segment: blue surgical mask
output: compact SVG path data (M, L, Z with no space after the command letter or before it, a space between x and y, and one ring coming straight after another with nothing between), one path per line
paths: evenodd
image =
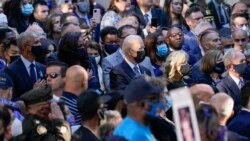
M165 96L166 100L166 108L169 109L172 107L172 100L171 96L167 95Z
M33 13L34 9L32 5L33 4L26 3L28 4L26 4L21 7L21 11L24 16L29 16Z
M119 45L117 44L112 44L108 45L104 45L104 48L105 52L109 54L109 55L114 53L115 52L116 52L119 47Z
M161 109L165 108L164 107L163 103L162 102L154 103L147 101L149 102L145 102L150 106L151 106L151 110L146 112L148 113L147 114L153 117L158 117L159 116L157 112L158 108Z
M157 46L157 50L156 54L160 57L166 57L166 56L168 52L168 48L166 44L162 44Z

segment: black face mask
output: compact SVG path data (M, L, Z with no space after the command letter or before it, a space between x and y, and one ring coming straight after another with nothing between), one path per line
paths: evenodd
M145 58L145 51L137 51L137 55L138 56L134 57L134 59L137 63L141 63Z
M39 45L40 46L32 46L32 47L31 51L36 58L42 58L43 57L45 52L44 51L43 47Z
M78 58L88 60L89 59L87 51L85 48L81 48L77 49L76 55Z
M16 56L10 56L10 63L14 62L16 60L21 56L17 55L14 55Z
M242 64L234 65L235 72L236 72L242 76L243 75L247 72L248 67L247 63L240 63Z
M217 63L214 69L214 73L215 72L219 74L221 74L225 71L225 67L223 62L219 62L221 63Z
M180 69L180 73L184 76L188 75L190 71L190 65L188 64L184 64L186 65L182 65Z

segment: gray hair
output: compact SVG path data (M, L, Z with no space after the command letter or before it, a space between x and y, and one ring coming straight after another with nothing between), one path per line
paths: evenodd
M203 32L208 29L213 29L213 27L210 23L206 21L203 21L201 22L196 26L194 30L194 34L197 36L201 34Z

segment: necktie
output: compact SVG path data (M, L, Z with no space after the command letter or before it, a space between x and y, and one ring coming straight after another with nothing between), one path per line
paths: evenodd
M221 25L224 25L225 23L224 18L222 14L222 10L220 4L218 7L218 17L219 15Z
M147 14L145 14L144 17L145 24L147 25L149 21L149 15Z
M240 85L238 85L240 89L243 87L244 83L243 79L240 79L239 84Z
M140 74L140 73L138 65L137 67L136 65L133 69L136 77L141 75Z
M35 67L33 63L31 63L30 68L30 78L32 83L34 84L36 81L36 77L35 70L34 66Z

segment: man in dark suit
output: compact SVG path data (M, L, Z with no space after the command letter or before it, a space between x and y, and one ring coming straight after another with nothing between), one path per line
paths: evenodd
M249 100L250 96L250 84L248 81L242 88L240 93L240 97L242 102L242 109L240 111L233 120L229 123L228 127L230 130L235 132L243 136L250 138L250 120L249 122L250 114L250 104Z
M21 55L22 56L6 68L5 69L4 71L11 77L14 84L14 92L13 99L17 99L18 98L24 93L30 90L35 86L43 85L45 84L45 80L41 80L45 77L45 66L35 61L35 59L40 57L42 55L41 53L42 49L41 44L37 35L33 33L29 32L24 32L18 37L17 42L17 44L20 50Z
M137 35L131 35L127 37L126 37L123 44L123 48L122 49L125 56L124 60L119 64L112 69L110 73L110 88L114 90L120 90L126 88L126 87L134 77L137 77L144 74L151 75L150 71L144 67L138 64L143 61L145 57L145 52L144 48L145 48L143 41L141 37Z
M184 35L184 39L183 50L191 54L195 57L197 61L201 59L202 55L201 49L200 49L198 40L194 32L195 30L195 29L200 22L204 21L204 16L199 7L195 7L195 6L188 9L185 14L185 18L186 22L190 29L190 31L186 34Z
M106 90L110 90L110 72L112 68L121 63L124 59L124 54L121 47L116 52L104 58L103 57L102 63L103 75L103 79L105 87ZM122 46L125 37L126 37L130 35L136 35L137 33L136 29L133 26L129 25L123 25L125 26L121 26L118 30L118 38L120 46ZM149 57L145 57L145 59L139 64L151 71L151 74L153 74L152 64L151 63Z
M224 3L224 0L211 0L208 4L208 6L210 10L212 15L213 15L216 26L217 29L221 29L223 27L229 27L230 13L231 15L230 6L228 4Z
M167 27L170 25L167 25L167 15L159 8L153 8L153 1L151 0L137 0L138 5L132 8L132 10L136 12L140 18L141 24L142 25L144 29L143 28L144 36L145 36L153 30L149 24L151 23L151 19L153 18L157 18L157 26L163 27Z
M229 51L228 51L224 57L224 64L227 69L228 75L217 84L217 87L220 92L224 92L226 93L233 98L235 104L234 106L234 110L237 112L242 104L242 102L240 96L240 90L243 85L244 85L245 81L243 77L243 76L246 72L248 68L246 63L246 59L244 55L244 54L239 51L233 49Z

